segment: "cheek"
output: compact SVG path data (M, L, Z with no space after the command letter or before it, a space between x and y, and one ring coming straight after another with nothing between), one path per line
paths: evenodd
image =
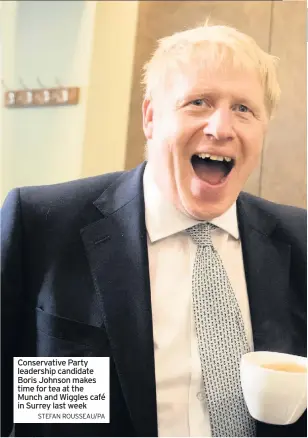
M175 136L177 129L177 121L173 113L169 111L161 111L154 115L153 122L153 137L157 142L166 140Z
M154 121L154 137L158 143L160 140L164 145L169 144L169 150L181 149L181 145L186 145L189 141L191 136L197 131L197 127L193 126L193 124L191 120L188 121L177 112L173 110L166 110L157 115L157 117Z
M264 131L260 129L256 130L251 128L251 132L247 131L247 132L243 140L245 145L244 150L244 155L247 159L256 160L261 153L262 152L264 137Z

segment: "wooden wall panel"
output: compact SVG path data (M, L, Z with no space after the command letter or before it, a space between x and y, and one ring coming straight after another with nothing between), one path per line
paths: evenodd
M306 207L306 94L306 2L274 2L272 27L271 44L272 52L280 58L279 79L282 90L281 100L277 114L273 121L265 144L261 176L261 196L272 201L298 206Z

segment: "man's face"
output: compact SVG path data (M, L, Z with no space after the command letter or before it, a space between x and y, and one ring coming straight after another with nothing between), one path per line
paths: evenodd
M208 220L221 215L235 202L248 177L256 165L261 152L268 119L264 101L264 91L256 72L230 69L209 71L205 68L190 67L186 72L172 78L173 82L161 98L153 101L146 100L143 105L143 115L144 131L148 141L148 164L152 170L156 182L162 191L175 205L178 209L197 219Z

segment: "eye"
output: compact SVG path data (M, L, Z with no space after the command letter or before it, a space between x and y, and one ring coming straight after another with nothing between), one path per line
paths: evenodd
M200 107L206 105L204 106L209 106L207 102L203 99L199 98L201 99L195 99L189 103L194 106Z
M238 110L240 112L244 113L251 112L251 110L246 106L242 104L237 104L239 105L235 105L234 108Z
M196 99L192 101L191 104L195 106L202 106L202 105L204 102L204 100L202 99Z

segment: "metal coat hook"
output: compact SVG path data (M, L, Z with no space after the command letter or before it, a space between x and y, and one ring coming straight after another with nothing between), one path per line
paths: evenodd
M21 85L24 90L29 90L29 86L28 88L23 81L24 80L20 77L19 76L19 81Z
M46 88L47 87L43 84L42 83L39 77L37 77L37 82L41 89L42 88Z
M25 103L29 105L32 104L33 98L33 94L29 87L26 86L22 78L20 77L19 76L19 81L22 87L25 91L25 98L21 99L24 101L25 99ZM18 97L17 100L19 101Z
M50 92L47 88L41 81L39 77L37 77L37 83L39 84L40 88L44 89L43 92L43 99L44 103L49 103L50 101Z
M63 84L61 84L61 83L58 78L59 77L55 77L55 82L59 88L64 88Z
M62 100L64 103L68 101L69 99L69 94L67 88L62 85L58 78L59 77L55 77L55 81L60 90L62 90Z
M6 85L4 81L2 78L1 83L6 92L6 102L7 106L10 106L15 104L16 103L16 99L15 92L9 89Z
M2 79L1 82L3 88L7 91L10 89L6 86L6 85L4 81L4 79Z

